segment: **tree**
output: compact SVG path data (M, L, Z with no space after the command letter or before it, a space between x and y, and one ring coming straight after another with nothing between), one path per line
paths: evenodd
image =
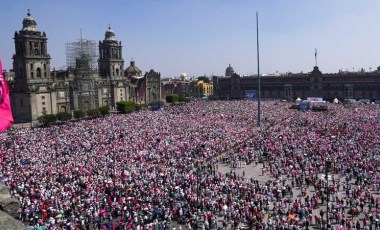
M380 71L380 66L378 66L377 69L377 71Z
M121 112L122 113L130 113L136 110L137 108L135 102L131 101L120 101L116 103L116 107L117 111Z
M178 94L170 94L166 96L166 102L170 103L174 103L178 102L180 98Z
M56 114L58 120L61 121L67 121L72 119L72 114L69 112L59 112L61 113L57 113L57 116Z
M179 98L179 101L182 102L189 102L192 100L188 97L186 97L181 95Z
M41 123L49 124L53 123L57 121L57 116L54 114L45 114L41 116L36 119Z
M198 76L198 81L203 81L205 83L210 83L210 79L208 77L204 76L200 76L199 78Z
M104 106L99 108L100 113L104 116L109 114L109 107L108 106Z
M85 118L85 112L81 110L77 110L75 111L74 112L74 118L79 119L83 118L84 116Z
M90 118L95 118L100 116L100 112L99 109L95 108L96 109L90 109L86 111L86 115Z

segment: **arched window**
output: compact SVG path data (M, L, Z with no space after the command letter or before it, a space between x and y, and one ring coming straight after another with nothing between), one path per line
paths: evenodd
M43 65L44 69L45 71L46 69L46 64Z
M41 69L39 68L37 68L36 73L37 77L40 78L41 78Z
M103 104L102 102L103 105L101 106L108 106L108 100L103 100Z
M116 68L116 76L119 76L119 70L120 69Z
M59 112L66 112L66 106L62 105L61 107L60 105Z
M32 80L34 77L34 72L33 71L30 73L31 75Z

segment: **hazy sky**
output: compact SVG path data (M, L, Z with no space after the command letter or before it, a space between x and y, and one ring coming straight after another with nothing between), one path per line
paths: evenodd
M124 60L126 69L132 57L143 72L153 69L161 73L163 77L179 76L184 71L190 76L211 75L223 75L228 64L232 65L238 74L246 74L257 73L256 40L256 25L255 12L259 12L260 65L261 73L288 72L310 72L315 64L314 49L318 48L318 66L322 72L338 72L340 68L344 70L373 69L380 65L380 0L374 0L159 0L110 0L106 1L92 0L1 0L0 13L1 17L0 30L0 55L5 69L12 69L12 56L14 52L14 32L22 29L22 21L30 8L40 31L45 31L48 37L48 52L51 56L51 66L58 69L66 66L65 43L75 41L80 38L80 28L84 38L98 41L104 39L104 35L109 23L116 34L116 38L122 42Z

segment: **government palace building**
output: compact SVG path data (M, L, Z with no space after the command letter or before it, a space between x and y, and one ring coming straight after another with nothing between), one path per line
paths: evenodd
M29 12L22 22L23 28L14 34L15 50L13 57L13 70L4 73L10 85L10 94L12 111L15 122L33 122L40 116L46 114L56 114L60 112L71 112L77 110L86 110L106 106L112 108L116 107L116 102L125 100L134 101L141 104L148 104L155 101L159 101L161 97L160 87L161 83L160 73L151 69L143 75L141 71L132 60L129 67L124 70L124 61L122 55L122 47L121 42L116 40L115 34L110 27L106 30L104 40L99 41L98 47L94 46L94 53L98 52L95 59L91 61L91 56L84 52L74 57L73 65L64 70L52 70L50 64L51 57L48 53L47 44L47 34L38 30L36 21ZM80 47L87 45L81 39Z
M373 101L380 99L380 71L366 72L362 71L358 72L350 72L342 71L332 74L323 74L319 69L317 65L310 73L300 73L294 74L290 73L284 74L260 75L260 92L261 98L273 98L284 99L292 101L298 98L305 99L308 97L319 97L330 102L336 98L340 100L349 99L369 99ZM235 73L233 67L229 66L226 70L224 77L213 76L213 97L217 99L239 99L244 98L249 94L257 95L258 87L258 79L257 75L245 76L241 76Z

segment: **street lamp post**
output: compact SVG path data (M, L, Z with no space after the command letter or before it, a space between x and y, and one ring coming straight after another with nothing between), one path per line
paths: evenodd
M325 172L326 186L327 200L326 198L327 203L326 206L326 230L328 229L329 223L329 195L328 178L328 173L332 165L332 161L328 159L325 162Z

